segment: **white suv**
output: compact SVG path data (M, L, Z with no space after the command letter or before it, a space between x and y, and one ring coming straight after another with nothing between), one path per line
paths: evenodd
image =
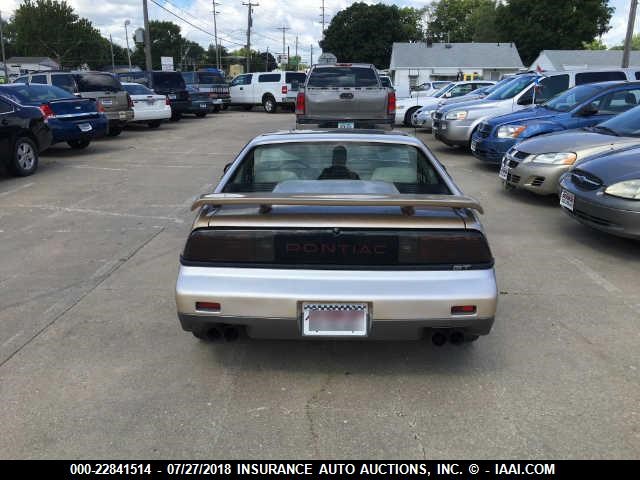
M275 113L279 106L287 106L292 110L294 109L298 88L304 85L307 75L303 72L287 71L283 72L274 71L272 72L255 72L239 75L234 78L230 85L231 105L244 106L245 110L250 110L256 105L262 105L266 113Z

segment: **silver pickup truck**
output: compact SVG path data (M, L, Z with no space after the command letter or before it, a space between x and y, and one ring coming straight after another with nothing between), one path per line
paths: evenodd
M392 128L395 116L395 107L396 99L394 89L383 87L375 67L370 64L339 64L314 65L309 72L304 87L298 94L296 102L296 127L315 125L319 128L378 128L383 127Z

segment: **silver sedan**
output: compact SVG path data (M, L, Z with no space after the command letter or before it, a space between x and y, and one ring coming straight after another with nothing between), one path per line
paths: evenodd
M527 190L540 195L548 195L557 194L559 190L559 179L563 174L589 157L598 154L634 145L640 145L640 107L636 107L593 127L560 132L532 138L518 144L508 151L503 159L499 175L508 187Z

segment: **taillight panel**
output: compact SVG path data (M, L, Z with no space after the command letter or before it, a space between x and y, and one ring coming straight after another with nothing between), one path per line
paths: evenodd
M395 92L391 91L393 92L389 92L388 96L387 113L390 114L395 114L396 108L396 97Z
M255 230L205 229L193 230L188 240L182 256L183 262L216 264L289 266L294 265L308 265L317 268L363 267L392 268L425 268L449 270L461 270L479 268L488 268L493 265L493 259L485 237L481 232L473 230L445 230L411 231L377 230L373 231L351 230L311 229Z
M301 115L305 114L306 107L305 102L305 96L304 92L300 92L297 94L296 101L296 109L295 113Z

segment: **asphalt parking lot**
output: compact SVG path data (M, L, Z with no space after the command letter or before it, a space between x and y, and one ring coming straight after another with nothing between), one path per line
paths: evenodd
M483 219L493 251L501 294L494 331L471 345L435 347L430 342L366 343L259 341L205 344L180 329L175 313L174 290L179 255L194 215L188 209L194 197L212 189L227 162L257 133L292 127L292 115L229 111L202 119L188 118L153 131L140 127L95 143L82 153L61 145L44 154L36 175L22 179L0 174L0 420L0 458L380 458L393 459L470 458L638 458L640 454L640 243L619 239L587 229L563 215L556 201L503 190L494 169L486 167L462 150L451 149L420 133L466 193L478 197L486 209Z

